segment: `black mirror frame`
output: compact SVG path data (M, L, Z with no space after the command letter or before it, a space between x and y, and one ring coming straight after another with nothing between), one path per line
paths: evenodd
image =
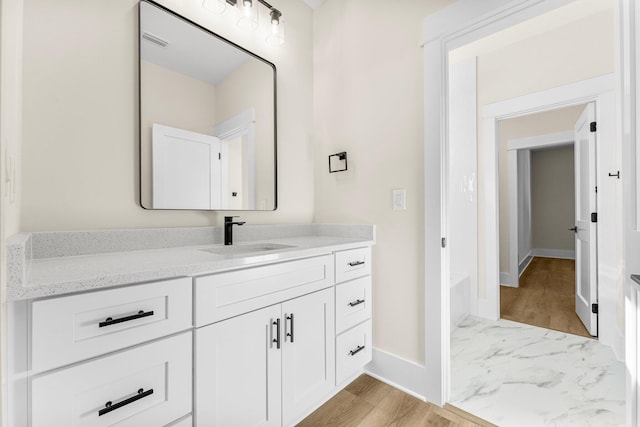
M152 0L140 0L138 7L138 68L137 72L138 76L138 179L138 191L139 193L138 202L141 207L146 210L169 211L206 211L210 212L223 211L233 211L224 209L156 209L143 206L142 165L142 128L141 124L142 112L142 103L141 99L142 85L142 81L140 59L142 44L142 39L140 30L141 26L141 9L140 4L145 3L150 4L199 29L220 40L221 40L270 66L273 71L273 80L274 136L273 146L274 155L273 159L274 165L274 205L273 209L260 210L256 209L234 210L241 212L267 212L277 210L278 204L277 141L277 70L275 64L263 58L191 20Z

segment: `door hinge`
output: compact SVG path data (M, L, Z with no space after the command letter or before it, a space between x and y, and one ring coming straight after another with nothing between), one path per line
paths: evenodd
M597 213L595 212L593 213L591 213L591 222L593 223L597 223Z
M592 132L596 132L597 128L597 125L595 121L590 123L590 131Z
M221 159L221 153L218 153L218 157L220 161Z
M444 248L446 247L446 239L447 238L443 237L441 239L441 247Z
M598 305L597 303L593 303L591 309L592 313L597 314L598 314Z
M595 193L599 192L598 191L598 187L596 185L595 189Z

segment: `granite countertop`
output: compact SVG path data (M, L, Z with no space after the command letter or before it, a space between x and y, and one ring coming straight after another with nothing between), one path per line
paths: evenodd
M334 251L350 249L375 244L375 228L369 225L371 232L350 233L344 229L299 228L292 232L279 226L276 231L259 228L259 233L246 232L242 239L234 245L234 251L243 246L252 246L257 244L284 245L288 247L277 247L262 251L218 254L205 251L214 248L226 248L219 242L204 244L164 247L156 247L151 249L137 248L118 251L119 247L101 235L99 240L110 243L109 251L101 252L94 241L90 243L95 247L78 249L84 241L76 235L72 236L78 240L71 248L68 243L60 253L60 242L69 242L69 236L64 233L54 236L21 236L16 240L23 245L12 248L21 247L25 255L8 257L9 274L8 301L50 296L122 285L178 277L202 275L232 269L328 254ZM261 239L251 238L268 236L282 234L288 237ZM42 249L47 245L57 250ZM128 239L118 236L125 244ZM51 239L58 239L58 243L51 243ZM39 254L37 259L28 254ZM206 227L208 231L217 227ZM175 246L181 242L171 242Z

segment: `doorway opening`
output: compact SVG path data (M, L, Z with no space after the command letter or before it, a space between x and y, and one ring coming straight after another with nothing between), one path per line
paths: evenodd
M597 312L592 334L588 327L592 327L590 314L582 322L577 309L597 303L597 290L588 296L591 301L585 302L577 284L597 277L597 273L576 275L576 243L585 232L578 233L576 207L583 193L576 192L576 171L589 171L589 156L578 156L574 146L577 125L582 123L584 110L596 109L583 104L499 121L498 127L499 171L499 203L500 223L500 318L588 337L597 335ZM583 257L578 264L588 263L583 268L596 269L598 265ZM588 196L590 190L596 198L595 187L585 188L584 194ZM582 179L583 184L589 186L589 180ZM597 252L596 241L592 239L592 244Z
M604 308L601 317L607 328L597 340L500 320L500 295L501 271L511 272L508 259L505 271L500 268L501 226L508 225L509 214L504 215L499 209L501 175L498 162L500 132L508 120L569 108L577 109L579 116L589 103L596 103L598 118L602 120L598 135L606 142L603 155L599 152L599 180L605 187L603 197L616 198L610 182L602 182L606 169L617 170L617 160L607 152L615 153L615 110L613 58L604 54L595 56L610 64L609 68L595 71L591 63L564 38L573 31L581 39L594 36L596 30L601 31L597 38L613 43L612 11L606 10L585 19L596 21L602 17L603 24L568 23L566 27L524 39L517 46L505 45L498 51L489 51L486 43L479 42L480 53L449 55L447 135L444 147L445 188L443 229L449 243L443 255L443 288L451 321L456 307L456 264L464 255L459 249L476 242L477 282L469 281L469 316L456 325L451 325L449 381L449 403L501 425L522 425L523 418L532 425L547 425L566 417L573 398L563 400L563 390L579 401L578 377L591 369L581 364L588 347L600 352L607 363L597 369L615 367L614 372L606 371L614 383L609 389L597 388L603 398L614 389L611 419L601 420L601 425L618 424L624 419L624 370L610 346L616 339L617 321L609 316L619 309L608 298L601 301ZM473 208L455 209L457 198L477 201L476 233L465 233L459 241L453 238L461 228L460 216ZM465 73L454 74L455 66L479 69L470 73L477 98L469 99L456 94ZM615 231L600 239L586 239L603 245L603 253L617 259L617 235ZM459 151L464 156L477 156L477 180L470 169L461 176L456 169L461 164ZM593 261L590 254L584 268L578 267L575 272L589 278L603 262ZM569 128L543 131L536 135L571 131L571 137L565 142L574 142L574 120ZM609 205L600 198L611 219L616 218L615 199ZM591 230L578 224L586 218L579 216L565 226L565 231L576 226ZM545 414L540 414L531 402L538 399L544 400ZM456 150L461 142L468 143L472 140L477 143L472 150ZM604 287L606 292L616 288L616 283L605 276ZM517 252L515 258L515 276L518 281L520 262ZM583 283L579 277L577 286L568 272L568 278L578 290ZM589 205L585 212L597 214L598 210ZM549 61L551 51L563 51ZM613 226L606 223L604 228L593 229L598 232ZM589 291L589 296L597 298L598 293ZM587 327L594 325L589 314ZM574 202L579 208L584 197ZM575 2L568 7L579 6L585 3ZM560 78L561 70L571 74ZM562 346L559 342L571 342L571 346ZM583 250L589 246L575 245ZM590 305L587 297L583 307ZM597 320L594 335L598 335ZM470 134L461 136L463 130Z

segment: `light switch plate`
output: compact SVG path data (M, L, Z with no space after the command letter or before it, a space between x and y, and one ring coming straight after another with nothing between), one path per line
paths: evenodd
M406 189L393 189L392 192L392 202L393 210L406 210Z

